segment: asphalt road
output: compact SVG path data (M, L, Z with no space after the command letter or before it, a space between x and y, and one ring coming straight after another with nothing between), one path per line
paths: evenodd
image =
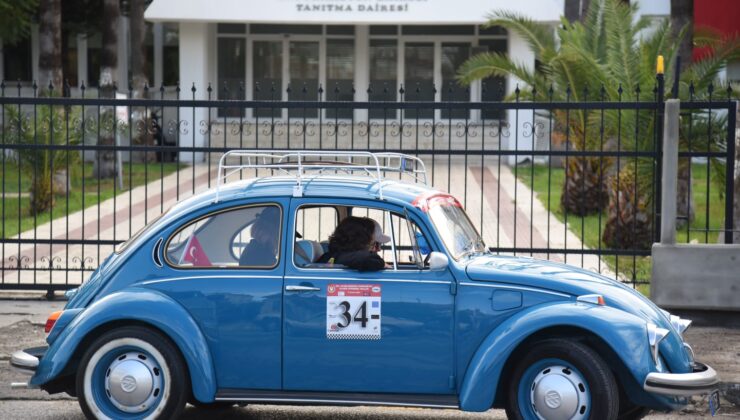
M15 350L41 344L44 340L43 325L48 313L63 306L63 302L30 301L24 300L0 300L0 419L44 419L48 420L85 419L76 401L65 394L49 395L39 390L11 389L8 383L28 379L11 372L8 363L10 353ZM437 410L410 408L370 407L307 407L259 405L236 407L226 410L206 410L188 406L182 419L235 419L266 420L349 420L364 419L371 420L440 419L480 419L493 420L506 418L504 410L493 410L483 413L469 413L453 410ZM707 347L707 351L714 347L722 357L712 357L712 363L726 366L722 371L731 370L731 366L736 366L740 354L738 344L739 330L694 328L696 343ZM681 412L669 414L656 413L649 415L647 419L680 420L708 417L706 404L698 401ZM717 418L740 419L740 410L735 407L726 407L721 410ZM727 347L728 338L732 345Z

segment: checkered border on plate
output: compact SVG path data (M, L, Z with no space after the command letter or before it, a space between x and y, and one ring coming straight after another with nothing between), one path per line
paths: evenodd
M362 334L343 334L331 335L327 334L327 338L331 340L379 340L381 339L380 335Z

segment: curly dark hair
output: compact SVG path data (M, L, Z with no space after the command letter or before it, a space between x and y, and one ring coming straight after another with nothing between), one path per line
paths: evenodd
M350 216L342 220L329 238L329 249L333 252L349 252L369 249L369 246L373 238L374 224L370 218Z

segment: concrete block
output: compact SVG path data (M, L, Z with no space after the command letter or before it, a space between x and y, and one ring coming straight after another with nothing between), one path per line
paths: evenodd
M657 305L667 308L740 311L740 245L710 244L693 245L689 244L680 244L676 245L655 243L652 249L652 277L650 290L651 298Z

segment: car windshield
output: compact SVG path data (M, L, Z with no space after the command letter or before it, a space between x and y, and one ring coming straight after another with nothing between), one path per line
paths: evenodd
M456 260L468 255L487 251L485 244L460 204L454 197L447 195L437 195L426 200L421 209L427 212L446 247L452 256Z

